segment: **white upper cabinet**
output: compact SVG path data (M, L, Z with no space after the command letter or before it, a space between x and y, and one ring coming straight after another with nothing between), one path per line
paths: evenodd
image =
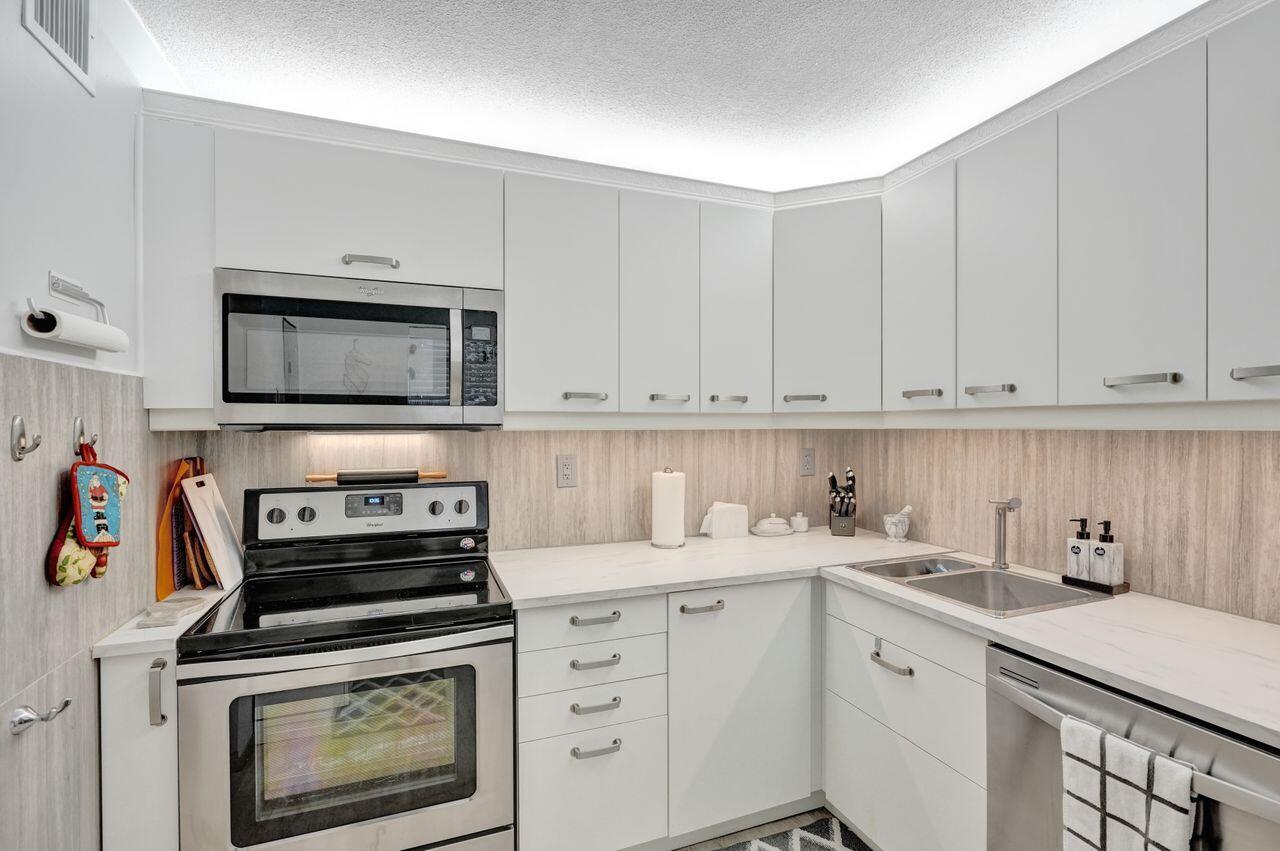
M955 162L948 162L883 193L883 410L955 408L956 274L956 219Z
M627 412L695 412L699 410L699 202L655 193L623 190L619 198L620 409Z
M1280 4L1271 4L1208 36L1209 275L1208 388L1209 399L1280 398L1280 333L1276 330L1280 309L1280 104L1277 86L1280 76Z
M875 411L880 409L881 247L881 199L866 198L778 211L774 215L774 410L780 412L827 411Z
M496 289L502 289L502 175L501 171L267 134L219 129L216 138L216 258L218 266L285 272Z
M772 408L772 315L772 216L771 211L705 202L701 206L701 315L700 320L701 410L719 412L770 412Z
M1050 114L1012 131L959 158L957 167L956 368L956 398L958 407L1048 406L1057 404L1057 115Z
M1062 405L1201 400L1205 398L1206 352L1206 50L1203 38L1158 59L1061 108L1059 117L1060 197L1059 395Z
M618 262L618 190L594 184L519 174L506 175L506 410L618 412L618 335L619 313Z

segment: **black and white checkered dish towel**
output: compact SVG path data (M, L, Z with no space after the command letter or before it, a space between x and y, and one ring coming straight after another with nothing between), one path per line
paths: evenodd
M1114 735L1079 719L1066 717L1061 726L1061 743L1063 754L1063 851L1189 851L1195 830L1197 802L1192 787L1193 767Z

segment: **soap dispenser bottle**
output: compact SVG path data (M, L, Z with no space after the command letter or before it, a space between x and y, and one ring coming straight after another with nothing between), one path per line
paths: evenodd
M1113 593L1120 593L1128 589L1124 577L1123 544L1117 543L1111 529L1112 523L1109 519L1099 522L1102 529L1097 541L1090 550L1089 571L1089 579L1097 585L1104 586Z
M1067 540L1066 576L1071 579L1086 582L1090 581L1090 533L1088 529L1088 518L1074 518L1069 521L1080 525L1074 537Z

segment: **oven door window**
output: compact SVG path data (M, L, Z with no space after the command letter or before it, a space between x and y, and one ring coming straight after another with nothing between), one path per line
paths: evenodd
M403 405L451 405L454 388L451 366L450 309L229 294L223 296L223 401L229 403Z
M231 838L238 848L469 798L476 790L475 671L470 665L236 698L230 707Z

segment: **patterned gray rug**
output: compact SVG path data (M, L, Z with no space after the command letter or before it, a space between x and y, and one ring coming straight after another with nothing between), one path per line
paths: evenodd
M727 851L846 851L872 851L869 847L835 817L820 818L806 826L728 846Z

